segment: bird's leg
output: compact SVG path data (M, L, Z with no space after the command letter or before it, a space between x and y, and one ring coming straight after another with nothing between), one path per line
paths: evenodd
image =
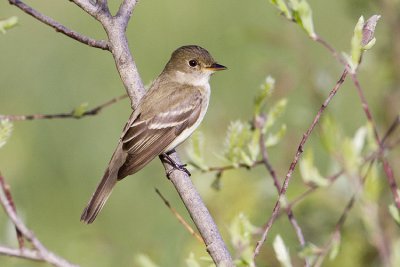
M175 150L170 150L172 151L169 151L160 155L161 160L168 163L169 164L174 168L170 170L167 173L167 177L169 180L170 176L175 169L178 170L185 172L187 175L191 176L191 174L185 167L188 165L186 164L182 164L182 165L175 162L169 155L175 152Z

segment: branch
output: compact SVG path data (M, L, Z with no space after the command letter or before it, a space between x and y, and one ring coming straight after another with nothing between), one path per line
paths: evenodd
M230 255L214 221L213 220L208 210L204 204L199 194L195 188L189 176L185 173L164 162L164 166L166 173L170 173L169 177L185 205L192 219L199 231L205 243L208 252L217 266L229 267L234 266ZM182 164L178 154L175 152L169 155L176 164Z
M272 214L265 227L264 232L261 238L257 243L253 256L255 258L259 253L261 248L265 241L269 231L272 225L280 211L281 203L283 197L286 193L292 175L300 157L303 152L303 148L311 133L315 127L324 111L343 83L348 73L347 67L343 72L340 78L333 89L331 91L319 110L308 130L304 133L299 145L296 153L293 160L287 173L277 200L274 207Z
M367 101L362 88L358 80L356 73L352 73L351 76L352 78L362 104L363 109L368 121L371 125L373 129L376 142L381 150L384 148L383 141L380 139L375 121L374 121ZM381 160L383 164L384 171L386 175L394 200L396 206L400 211L400 196L398 187L396 181L394 177L393 171L387 159L382 155ZM392 127L397 127L396 125Z
M127 26L133 11L138 1L136 0L124 0L121 4L118 11L116 15L116 19L118 19L122 26L123 26L125 30Z
M11 202L12 198L9 191L9 187L6 183L3 177L0 172L0 203L3 207L6 214L10 219L15 226L21 233L32 245L35 250L36 254L35 256L32 250L20 249L18 254L14 249L0 247L0 253L11 256L19 257L36 260L47 262L54 266L61 267L77 267L79 266L70 263L55 254L42 245L40 241L36 237L33 233L22 221L16 213L12 203Z
M164 203L174 215L177 219L185 228L188 232L192 235L202 244L204 244L204 242L200 235L193 230L193 229L184 219L171 205L167 199L165 198L157 188L155 188L155 190L158 195L162 200Z
M58 32L62 33L67 36L89 46L105 50L109 50L109 45L107 41L103 40L98 40L88 37L77 32L69 29L51 18L42 14L36 10L19 0L9 0L9 3L19 8L23 11L28 14L47 25L53 28Z
M86 111L81 114L77 113L76 109L68 113L48 114L42 114L20 115L1 115L0 113L0 120L7 119L5 120L14 121L34 120L45 119L61 119L68 118L79 119L83 117L90 116L95 116L99 114L103 109L108 107L122 100L123 99L127 98L127 94L125 94L118 97L116 97L92 109Z

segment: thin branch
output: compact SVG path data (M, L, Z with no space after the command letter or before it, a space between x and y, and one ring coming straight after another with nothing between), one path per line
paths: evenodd
M98 9L97 4L97 0L96 3L92 3L94 2L90 0L68 0L74 3L78 6L83 10L93 17L97 17L96 16Z
M367 118L373 129L376 142L381 150L383 150L383 143L380 138L378 132L376 124L373 118L367 101L363 91L357 77L356 73L352 73L351 76L360 98L364 112ZM393 196L396 207L400 210L400 196L396 180L395 180L393 171L387 159L382 155L381 159L386 176Z
M72 111L67 113L49 114L41 114L19 115L0 115L0 120L7 119L5 120L14 121L34 120L47 119L63 119L68 118L79 119L88 116L95 116L99 114L103 109L108 107L128 97L126 94L116 97L100 105L81 114L76 114L75 110Z
M343 72L340 78L337 82L335 86L331 91L319 110L308 130L304 133L299 145L297 151L286 175L283 185L276 202L271 216L267 223L263 234L261 238L257 243L253 256L255 258L259 254L260 250L266 239L269 231L279 212L281 206L281 202L283 197L286 193L292 175L300 157L303 152L303 148L311 133L318 122L322 114L343 83L348 73L347 67Z
M138 1L136 0L124 0L121 4L117 13L115 17L119 20L122 26L123 26L125 30L127 26L133 11Z
M395 119L387 131L382 139L382 143L384 144L391 134L395 133L394 132L400 124L400 115L397 115Z
M39 256L37 251L35 250L25 248L19 249L0 246L0 255L2 255L19 258L31 260L36 261L43 261L43 259Z
M9 200L10 197L12 200L11 193L8 197L6 191L7 193L9 187L6 183L3 177L0 172L0 203L3 207L6 214L10 219L15 226L22 234L32 245L37 252L38 260L44 261L58 267L77 267L77 265L72 264L68 262L64 259L58 256L45 248L32 232L23 222L16 213L15 210ZM30 255L28 251L26 256ZM23 253L24 249L20 251ZM10 255L14 257L14 254Z
M99 48L105 50L109 50L109 43L104 40L98 40L88 37L77 32L69 29L51 18L42 14L36 10L32 8L23 2L19 0L9 0L9 3L19 8L23 11L28 14L47 25L53 28L58 32L62 33L67 36L84 44L88 45L92 47Z
M196 232L193 229L177 211L173 208L169 202L161 193L156 187L155 189L156 193L157 193L164 203L169 209L177 219L185 228L189 233L193 236L202 244L204 244L204 242L200 235Z
M279 195L281 191L281 185L279 181L275 170L271 164L269 158L268 152L265 143L265 134L262 130L266 122L266 116L257 116L253 121L255 122L254 125L257 130L258 128L260 132L259 145L262 157L262 162L272 178ZM288 207L285 209L289 220L293 227L295 231L300 244L302 248L305 246L306 242L301 228L294 216L292 209ZM305 258L305 266L310 266L307 258Z
M4 179L2 178L0 178L0 187L3 188L4 193L6 198L7 198L8 202L15 213L16 213L16 209L15 206L11 193L9 185L5 183ZM21 249L24 247L24 239L22 234L18 227L15 227L16 231L17 238L20 250ZM0 175L1 177L1 172Z

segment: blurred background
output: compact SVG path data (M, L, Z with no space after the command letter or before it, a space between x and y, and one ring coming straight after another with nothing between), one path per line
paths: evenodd
M137 256L144 253L160 266L185 266L185 260L192 251L197 259L207 255L204 248L179 224L154 191L156 186L178 211L187 219L186 211L172 185L166 178L161 165L157 159L140 172L118 184L102 212L93 225L84 225L78 220L82 211L103 173L131 110L130 102L126 99L102 111L100 115L79 120L70 119L15 122L12 136L0 152L0 170L10 185L19 213L45 246L72 262L84 266L138 266ZM218 156L230 121L240 119L246 121L251 118L253 98L268 74L276 78L276 90L269 104L283 98L288 98L288 107L281 121L287 124L287 133L280 143L268 151L279 177L283 180L301 138L326 96L340 76L343 68L323 47L311 41L298 26L285 20L267 0L250 1L174 0L170 1L139 1L128 28L130 47L144 83L148 84L160 73L173 50L182 45L197 44L209 50L219 63L228 66L229 70L212 77L212 97L208 113L200 129L204 134L208 165L215 166L227 164ZM83 45L58 33L5 2L0 1L0 19L18 15L19 26L0 36L0 114L24 114L68 112L86 101L91 108L125 92L110 53ZM396 0L348 0L326 1L310 0L316 31L339 51L349 51L354 26L360 16L382 15L376 31L377 45L365 55L359 76L381 136L399 113L400 47L400 3ZM270 216L277 195L271 179L263 167L251 171L237 170L224 173L220 192L211 188L215 175L192 171L192 178L215 219L226 241L230 243L229 224L242 211L255 226L262 226ZM308 241L321 246L327 241L351 194L347 179L343 177L334 192L331 188L321 189L293 209ZM327 260L323 266L385 266L372 236L376 233L367 225L362 205L356 204L344 226L340 254L333 261ZM69 1L25 1L41 12L55 19L69 28L98 39L107 37L98 23ZM349 78L326 111L341 127L344 135L351 137L366 121L355 89ZM286 216L280 216L258 258L259 266L278 266L271 244L275 234L281 233L296 266L300 265L298 240ZM400 232L388 214L387 207L392 201L383 172L379 169L380 189L377 204L381 234L390 237L391 247L400 246ZM321 129L317 127L306 147L313 150L317 165L324 176L330 174L330 157L321 143ZM14 231L4 214L0 211L0 244L16 245ZM292 199L306 190L297 169L289 187L288 198ZM0 266L40 266L45 265L1 256ZM398 178L400 152L397 147L388 156ZM184 161L187 157L183 144L179 150ZM114 12L120 1L109 1Z

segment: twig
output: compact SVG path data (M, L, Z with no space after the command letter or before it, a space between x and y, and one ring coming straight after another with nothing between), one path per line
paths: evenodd
M9 187L6 183L2 175L0 173L0 203L3 207L6 214L10 219L15 226L22 234L32 245L36 251L37 255L35 256L32 250L22 249L19 253L15 253L15 250L7 248L1 247L4 254L7 255L24 258L38 260L50 263L54 266L61 267L77 267L79 266L70 263L55 254L42 245L40 241L36 237L33 233L23 222L17 215L13 206L9 200L10 197L12 200L11 194L7 195L8 189ZM7 250L11 254L6 254Z
M373 118L367 101L360 84L357 77L356 73L352 73L351 76L360 98L364 112L367 118L373 129L376 142L381 150L383 150L383 143L380 138L378 132L376 124ZM400 196L398 188L396 181L394 177L393 171L387 159L382 155L381 159L386 176L393 196L396 206L400 211Z
M185 228L188 232L192 235L202 244L204 244L204 242L200 235L193 230L193 229L178 212L171 206L169 202L161 193L156 187L155 190L156 192L163 201L164 203L174 215L177 219Z
M11 194L9 185L5 183L4 179L1 176L2 176L0 172L0 186L2 188L3 188L4 193L6 198L7 198L8 202L15 213L16 213L16 210L14 202ZM24 241L23 236L21 232L18 228L19 227L15 227L16 231L17 238L19 246L20 249L24 248Z
M21 9L21 10L47 25L53 28L58 32L62 33L69 37L89 46L105 50L109 50L109 43L104 40L98 40L88 37L77 32L69 29L51 18L42 14L36 10L32 8L23 2L19 0L9 0L9 3Z
M86 116L94 116L99 114L103 109L108 107L118 102L123 99L129 97L125 94L118 97L116 97L94 108L84 112L84 113L77 115L76 116L75 111L73 111L68 113L48 114L42 114L20 115L0 115L0 120L6 119L12 121L36 120L43 119L61 119L68 118L79 119Z
M397 115L395 119L387 131L382 139L381 143L382 142L384 144L391 134L395 133L394 132L400 124L400 115Z
M262 130L266 122L266 116L257 116L253 121L255 122L254 125L257 130L258 128L260 132L259 145L262 157L262 161L267 170L272 178L279 195L281 191L281 185L277 177L275 169L272 166L269 160L269 157L267 149L265 145L265 135ZM287 214L289 220L293 227L295 231L300 244L302 248L305 246L306 242L301 228L294 216L292 209L288 206L285 210ZM305 258L305 266L309 266L308 258Z
M265 227L264 232L261 238L257 243L253 256L255 258L259 253L261 248L265 241L269 231L279 212L281 206L281 202L283 197L286 193L292 175L300 157L303 152L303 148L311 133L318 122L322 114L332 99L343 83L348 73L347 67L343 72L340 78L337 82L335 86L331 91L319 110L308 130L304 133L299 145L296 153L287 173L277 200L274 207L272 214Z

